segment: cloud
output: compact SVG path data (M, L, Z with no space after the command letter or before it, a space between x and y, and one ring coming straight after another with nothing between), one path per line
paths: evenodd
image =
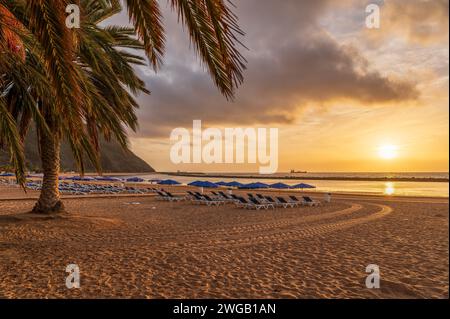
M289 124L295 120L305 105L323 105L336 100L348 100L366 104L395 102L416 99L419 94L413 83L390 79L370 67L370 63L354 47L342 46L320 26L319 20L323 13L333 5L329 0L302 1L296 0L242 0L235 1L241 24L247 34L244 41L249 50L243 54L248 58L248 69L245 74L245 82L239 90L234 101L228 102L220 95L207 74L193 54L186 36L182 31L173 15L165 20L168 36L166 62L162 70L156 75L144 67L138 70L152 92L152 96L141 96L139 100L142 107L139 112L140 128L139 137L167 137L173 128L191 126L194 119L200 119L208 125L224 125Z
M371 39L380 41L393 39L401 37L412 43L424 45L428 45L448 40L449 30L449 0L386 0L384 4L381 8L381 29L369 31L368 33Z

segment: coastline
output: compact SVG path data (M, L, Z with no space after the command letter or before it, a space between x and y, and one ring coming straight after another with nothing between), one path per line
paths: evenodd
M448 186L448 182L435 182L414 180L406 181L397 181L384 179L380 179L367 181L360 179L321 178L316 180L314 184L318 188L311 190L306 189L300 190L294 190L264 189L268 192L277 192L281 191L290 194L298 192L310 194L322 194L331 193L334 195L357 196L371 196L379 198L449 198ZM175 189L191 189L186 185L196 179L206 179L212 182L216 182L220 179L229 180L238 180L245 184L255 181L259 179L268 184L283 180L283 176L263 176L257 177L256 175L252 178L247 175L238 175L234 178L227 175L193 174L157 173L150 175L142 174L113 173L108 176L112 176L122 178L133 176L140 176L148 181L142 183L126 182L80 181L76 182L80 184L123 184L134 187L159 187L150 180L163 179L176 179L184 185L175 186ZM95 176L97 175L88 173L86 176ZM69 176L72 174L62 174L62 176ZM10 180L13 182L13 178L7 178ZM212 176L223 176L222 178ZM295 181L292 178L287 180ZM162 188L168 188L166 185ZM34 178L39 180L39 177Z
M330 177L316 176L276 176L276 177L268 175L233 175L219 174L197 173L185 173L163 172L158 172L154 174L163 174L173 176L185 177L206 178L221 178L244 179L260 179L264 180L269 179L292 180L308 180L312 181L316 180L343 181L369 181L392 182L450 182L449 178L426 178L404 177L406 178L398 177L382 177L384 178L376 177L336 177L328 176Z

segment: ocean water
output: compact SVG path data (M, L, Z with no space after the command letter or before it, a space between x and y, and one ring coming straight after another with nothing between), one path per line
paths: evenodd
M449 197L449 183L428 181L423 182L411 181L392 182L388 181L357 181L335 180L302 180L302 177L333 178L390 178L412 178L449 179L449 173L313 173L301 174L279 173L271 176L271 179L259 179L262 183L271 184L281 182L292 185L302 182L313 185L317 187L315 191L321 192L344 193L359 193L375 195L402 196L446 197ZM237 180L242 183L250 183L258 181L257 177L245 178L251 175L253 176L257 174L242 174L231 173L219 175L230 175L237 176L240 178L225 178L203 177L175 176L160 174L143 175L144 179L173 179L185 184L198 180L202 180L214 182L224 181L227 182ZM276 179L285 176L295 177L296 179L290 180Z
M266 176L273 177L273 179L286 177L299 179L306 178L340 178L344 179L349 178L390 178L421 179L449 179L449 172L418 172L416 173L412 172L408 173L388 172L315 172L299 173L279 172L279 173L268 175L263 175ZM205 173L205 175L209 175L238 176L242 177L249 176L257 176L259 173Z

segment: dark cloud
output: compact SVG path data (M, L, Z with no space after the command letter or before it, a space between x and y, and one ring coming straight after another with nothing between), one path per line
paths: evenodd
M250 50L244 53L248 60L248 69L245 74L245 82L237 93L236 99L232 102L226 101L215 88L205 70L201 68L193 53L186 36L177 25L175 16L171 15L165 21L168 32L168 41L166 63L162 70L156 75L143 67L139 71L148 84L153 95L140 97L141 110L139 111L140 129L139 135L147 137L168 136L173 128L192 125L192 120L201 119L208 125L220 124L245 125L259 124L290 123L295 119L301 107L308 104L321 104L338 99L346 99L366 103L380 103L413 99L417 98L418 93L413 85L406 82L395 82L368 68L370 64L355 49L341 46L320 27L318 20L332 1L322 0L309 1L292 0L243 0L235 1L242 26L247 34L244 41Z

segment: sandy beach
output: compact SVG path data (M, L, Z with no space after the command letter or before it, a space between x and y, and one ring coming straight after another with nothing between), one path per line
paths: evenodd
M117 196L98 198L66 198L65 204L70 214L57 218L37 218L26 214L33 206L37 192L24 193L19 189L0 185L0 298L449 298L449 268L448 199L387 197L344 195L335 196L332 202L319 207L305 207L264 211L250 211L236 208L230 204L218 208L194 205L190 202L172 203L157 201L154 196ZM66 266L73 263L79 265L81 273L81 288L69 290L65 287ZM365 287L366 267L370 264L379 265L381 274L381 289L369 289Z

